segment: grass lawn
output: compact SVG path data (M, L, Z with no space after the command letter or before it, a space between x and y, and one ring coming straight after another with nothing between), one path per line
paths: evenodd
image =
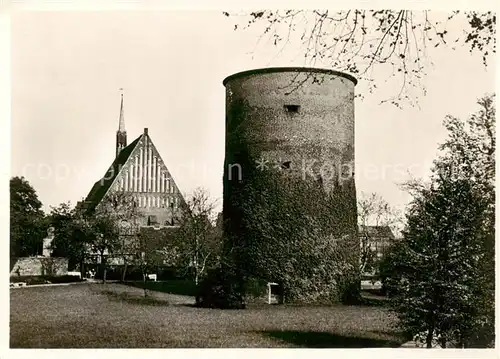
M114 348L209 347L296 347L328 348L343 347L397 347L404 342L393 327L395 320L384 306L349 306L315 307L262 306L243 310L219 310L196 308L192 306L194 299L188 296L161 292L152 292L152 297L143 299L143 289L119 284L91 284L86 283L62 286L11 289L10 344L11 348Z
M174 294L189 296L196 296L196 286L194 281L186 280L170 280L168 281L148 281L145 283L141 281L131 281L127 282L128 285L135 286L141 288L145 287L150 290L160 292Z

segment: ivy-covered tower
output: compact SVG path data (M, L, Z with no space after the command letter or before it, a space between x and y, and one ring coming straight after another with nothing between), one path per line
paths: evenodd
M359 250L354 172L354 91L357 80L351 75L331 70L308 68L267 68L238 73L227 77L223 82L226 89L226 138L223 199L224 236L229 239L231 248L254 248L255 253L246 257L244 252L239 260L249 262L244 264L249 271L246 275L266 276L265 280L274 281L273 272L260 271L263 262L255 257L265 257L268 264L276 261L275 272L279 271L286 258L278 245L272 246L269 241L287 241L281 235L290 236L290 241L300 241L301 223L307 228L309 222L318 220L318 236L328 237L334 246L341 242L348 252L347 260L352 273L348 274L351 288L359 288L358 276ZM298 226L291 231L276 231L277 226ZM264 237L269 237L267 244L260 239Z

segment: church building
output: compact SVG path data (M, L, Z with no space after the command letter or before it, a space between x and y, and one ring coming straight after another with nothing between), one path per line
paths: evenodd
M182 203L184 199L172 176L154 144L148 132L148 128L144 128L144 132L128 145L127 140L127 133L125 129L123 98L122 93L118 129L116 136L116 146L115 159L103 177L95 183L82 204L86 210L93 211L108 197L112 194L121 191L133 198L136 206L141 215L142 226L174 226Z

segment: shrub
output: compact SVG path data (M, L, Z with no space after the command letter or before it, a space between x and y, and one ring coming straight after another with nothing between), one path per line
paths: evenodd
M247 281L247 286L246 284L247 291L247 295L251 297L256 298L261 297L267 294L267 281L262 279L254 278L249 278Z
M236 277L229 268L224 268L220 267L208 271L206 275L197 287L196 300L196 306L206 308L233 309L244 309L246 306L244 299L237 294L243 291L235 290L240 284Z

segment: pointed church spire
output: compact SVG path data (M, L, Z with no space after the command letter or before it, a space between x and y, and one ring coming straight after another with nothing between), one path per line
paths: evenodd
M119 115L119 126L118 130L116 134L116 156L117 158L121 150L127 146L127 134L125 128L124 116L123 101L123 92L121 94L120 117ZM120 88L120 91L124 91L123 90L123 88Z
M121 132L126 132L125 127L124 115L123 104L123 93L121 93L121 101L120 112L119 123L119 127L118 131Z

